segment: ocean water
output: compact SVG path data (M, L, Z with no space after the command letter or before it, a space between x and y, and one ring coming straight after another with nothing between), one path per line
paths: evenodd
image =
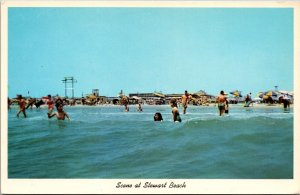
M73 107L65 107L65 111L70 115L72 121L58 121L54 118L47 119L47 108L27 110L28 118L24 118L21 113L20 118L16 117L17 108L8 111L8 178L15 178L120 178L145 178L162 179L167 178L200 179L278 179L293 178L293 109L288 113L283 113L283 108L269 106L264 108L258 107L245 108L240 105L231 106L229 116L219 117L217 107L203 107L189 106L186 115L181 114L183 109L179 107L183 123L172 123L171 107L164 105L162 106L143 106L143 112L136 112L136 106L130 106L130 112L126 113L121 106ZM164 122L153 122L153 116L155 112L162 112Z

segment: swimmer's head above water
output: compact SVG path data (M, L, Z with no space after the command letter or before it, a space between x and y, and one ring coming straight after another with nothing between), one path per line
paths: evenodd
M157 112L158 113L155 113L154 117L154 121L163 121L163 119L161 113Z

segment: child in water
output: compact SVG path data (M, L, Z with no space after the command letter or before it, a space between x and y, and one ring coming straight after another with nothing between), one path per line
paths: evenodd
M22 95L19 95L18 98L19 110L17 114L17 117L19 117L19 115L22 111L25 118L27 117L26 113L26 109L25 105L26 107L26 102L25 101L22 97Z
M56 116L57 118L57 120L65 120L65 117L69 118L67 119L70 120L70 118L67 113L63 110L63 105L59 105L57 108L57 112L53 114L52 115L48 114L48 118L53 118L51 117Z

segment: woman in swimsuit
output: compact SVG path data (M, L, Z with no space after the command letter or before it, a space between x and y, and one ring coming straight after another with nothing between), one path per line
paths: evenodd
M173 117L173 121L176 122L176 121L181 122L182 121L180 117L179 110L178 112L177 104L175 100L172 100L171 103Z

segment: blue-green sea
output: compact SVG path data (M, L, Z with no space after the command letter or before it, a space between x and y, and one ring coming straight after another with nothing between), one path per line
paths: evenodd
M200 179L280 179L293 178L293 108L289 113L285 113L282 107L270 106L245 108L241 105L230 105L229 115L219 118L217 107L189 106L186 115L182 115L182 108L179 108L182 120L182 124L172 122L171 108L167 105L157 106L143 106L143 112L136 112L137 106L131 105L129 112L124 112L122 106L65 107L65 111L70 115L72 121L58 121L54 118L47 119L47 108L27 110L28 118L24 118L20 113L20 119L16 117L17 107L8 111L8 178L15 178L120 178L146 178L163 179L167 178ZM164 122L153 122L153 116L155 112L162 112Z

